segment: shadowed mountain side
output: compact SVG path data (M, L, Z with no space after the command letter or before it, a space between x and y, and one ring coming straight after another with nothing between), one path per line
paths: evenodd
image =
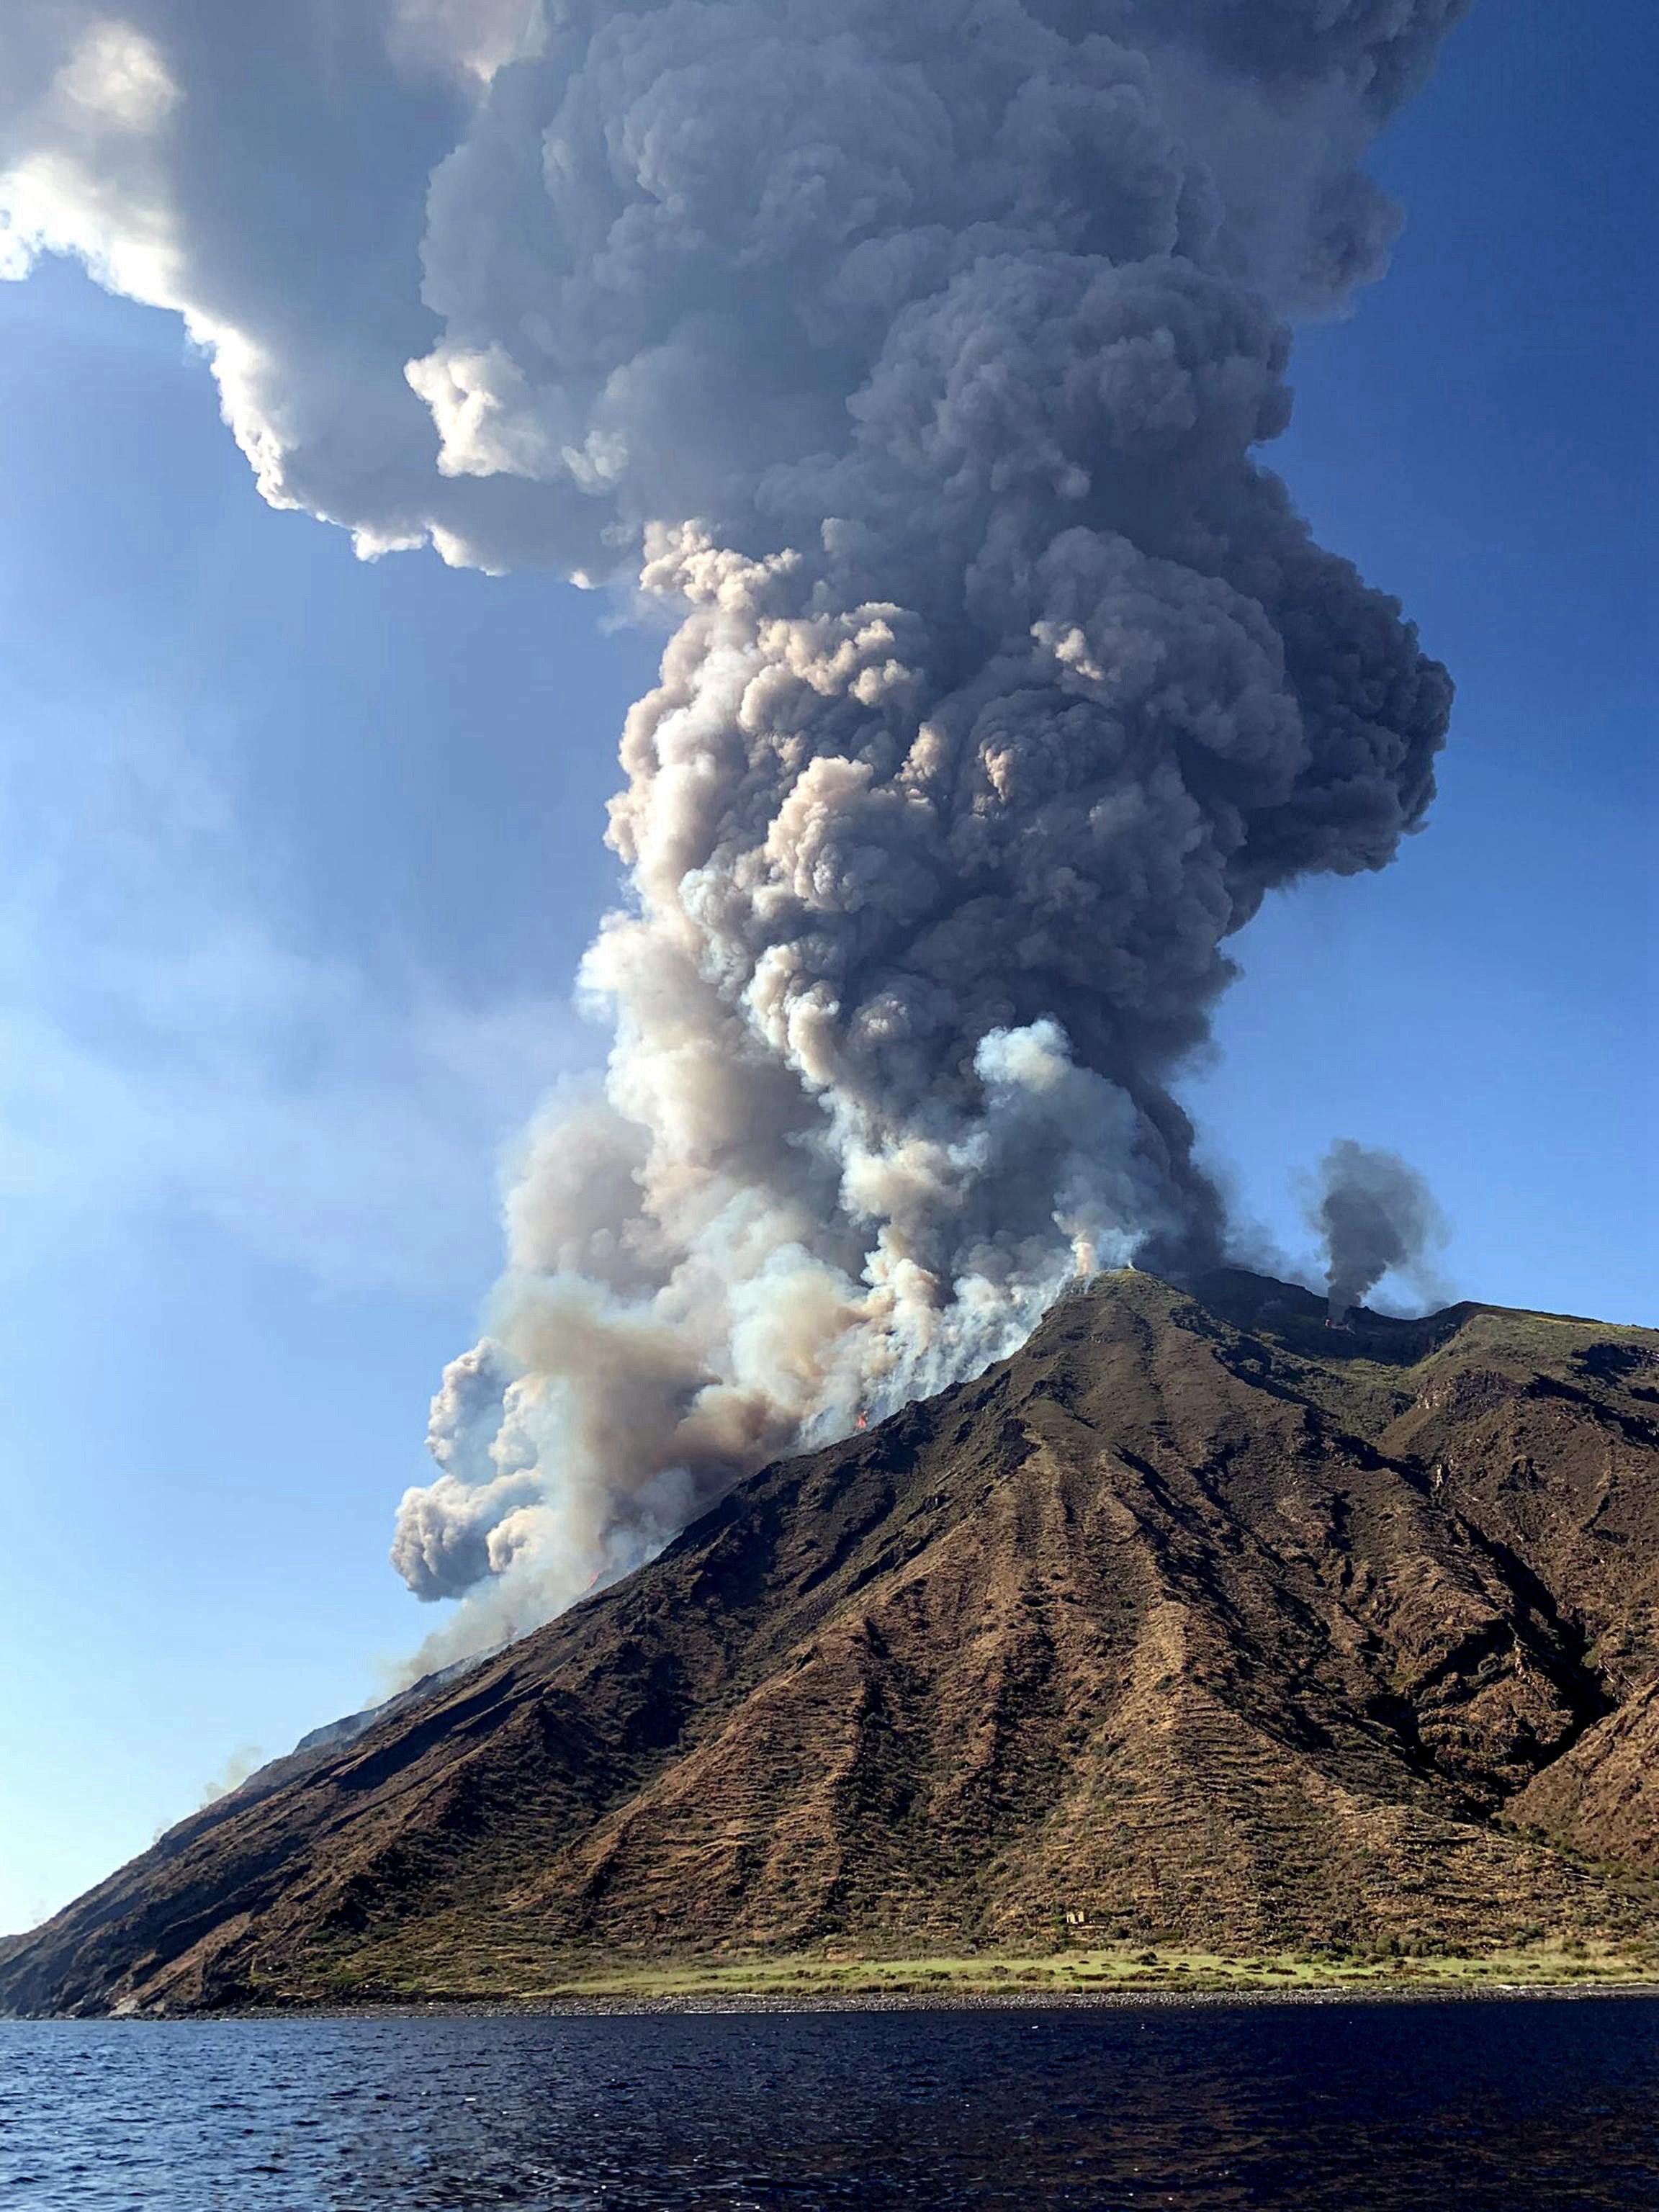
M188 2008L367 1993L531 1990L586 1961L769 1948L1052 1947L1070 1910L1102 1931L1221 1947L1432 1939L1467 1947L1547 1931L1659 1942L1659 1827L1650 1757L1659 1649L1659 1335L1468 1304L1417 1322L1359 1313L1352 1333L1328 1330L1309 1294L1231 1271L1184 1292L1146 1274L1115 1274L1060 1304L1018 1356L860 1436L765 1470L735 1490L650 1565L495 1657L388 1711L251 1802L234 1796L191 1817L129 1867L0 1955L0 2003L16 2010Z

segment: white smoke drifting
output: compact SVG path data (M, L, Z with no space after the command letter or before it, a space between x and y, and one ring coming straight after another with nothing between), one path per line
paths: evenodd
M1464 0L567 0L466 9L441 0L232 11L189 0L129 0L111 14L62 0L0 40L12 88L4 185L16 266L43 248L78 252L125 290L179 308L214 359L228 417L270 498L344 522L368 551L430 541L448 561L609 575L642 559L642 592L684 615L655 691L630 716L611 833L632 888L586 956L582 988L617 1036L603 1088L555 1102L530 1137L508 1202L510 1260L487 1340L450 1368L432 1413L438 1479L403 1502L396 1563L422 1596L472 1593L450 1650L523 1627L639 1554L764 1456L938 1385L1012 1346L1080 1263L1197 1264L1218 1249L1221 1211L1169 1088L1233 970L1221 948L1276 885L1383 866L1428 806L1450 689L1392 602L1316 544L1254 450L1288 420L1286 317L1333 311L1385 260L1394 212L1356 167L1373 132L1424 73Z
M1332 1320L1341 1322L1390 1271L1421 1279L1447 1233L1445 1220L1424 1178L1396 1154L1342 1139L1334 1143L1321 1164L1317 1199L1310 1210L1310 1219L1320 1232L1328 1261L1328 1297Z

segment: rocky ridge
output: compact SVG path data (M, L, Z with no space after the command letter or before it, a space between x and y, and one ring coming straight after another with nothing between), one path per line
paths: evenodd
M1125 1272L1066 1297L1014 1358L868 1431L757 1474L642 1570L487 1662L425 1688L192 1817L39 1930L0 1947L0 2008L95 2013L431 1994L506 1995L542 1989L594 1962L806 1952L1050 1951L1075 1929L1098 1939L1213 1946L1510 1943L1547 1935L1659 1948L1659 1333L1464 1304L1416 1322L1364 1314L1338 1332L1305 1291L1231 1271L1188 1289Z

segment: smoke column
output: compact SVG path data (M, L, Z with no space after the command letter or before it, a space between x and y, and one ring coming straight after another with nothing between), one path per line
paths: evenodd
M526 1627L643 1553L767 1455L877 1415L1013 1347L1079 1264L1196 1267L1218 1252L1224 1224L1171 1087L1234 969L1224 948L1275 887L1384 866L1429 806L1451 690L1394 603L1317 544L1255 453L1287 423L1288 320L1335 312L1384 265L1396 216L1358 166L1373 134L1425 75L1460 0L378 0L352 15L297 0L280 27L185 0L130 0L118 21L66 1L9 33L10 254L76 251L126 291L178 308L213 359L226 413L269 498L349 524L366 552L429 542L453 563L548 562L586 580L637 568L641 593L681 624L627 726L610 835L630 887L586 956L580 991L616 1038L603 1084L555 1099L527 1139L507 1197L508 1264L482 1342L448 1368L431 1417L436 1479L404 1498L393 1557L421 1596L470 1595L432 1662ZM362 135L395 91L404 141L439 160L422 200ZM399 289L418 245L421 299Z
M438 1480L404 1498L394 1556L414 1589L435 1597L501 1582L481 1617L509 1629L650 1547L765 1456L929 1390L1013 1347L1087 1252L1187 1267L1216 1255L1223 1224L1170 1085L1231 971L1222 947L1276 885L1382 866L1426 808L1449 690L1390 603L1317 546L1251 452L1287 420L1285 312L1328 309L1381 261L1392 217L1352 165L1367 131L1420 69L1447 9L842 3L581 12L437 182L428 256L450 332L412 371L458 473L501 470L648 503L642 589L688 610L654 691L629 718L611 835L635 890L590 950L582 984L617 1036L604 1091L550 1109L510 1194L511 1264L488 1340L452 1366L433 1413ZM538 147L534 216L494 254L463 254L472 197Z
M1447 1233L1443 1218L1424 1179L1396 1154L1342 1139L1334 1144L1321 1165L1319 1194L1310 1217L1321 1233L1328 1258L1328 1295L1331 1319L1342 1322L1390 1270L1420 1273L1431 1249Z

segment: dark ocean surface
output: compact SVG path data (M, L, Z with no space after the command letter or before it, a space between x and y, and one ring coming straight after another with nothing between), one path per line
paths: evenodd
M1588 1999L1128 2009L0 2025L0 2208L39 2212L473 2212L473 2208L1030 2207L1399 2208L1399 2212L1571 2212L1659 2206L1659 2000Z

